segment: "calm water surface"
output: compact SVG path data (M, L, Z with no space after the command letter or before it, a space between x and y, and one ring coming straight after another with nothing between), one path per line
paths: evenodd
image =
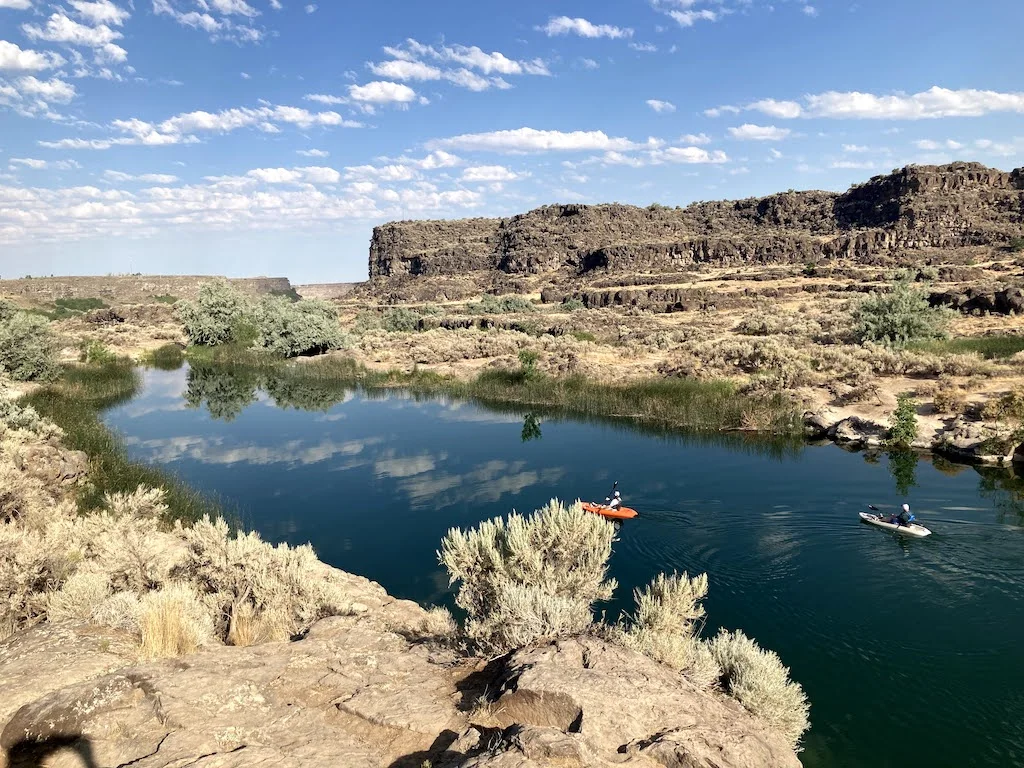
M851 454L832 446L769 447L740 439L727 441L649 434L620 426L540 418L540 436L524 442L524 413L498 413L470 403L418 400L396 393L382 399L353 394L319 412L282 407L250 383L228 377L199 380L186 368L171 372L149 371L139 397L107 413L106 422L125 435L134 458L164 466L198 488L220 495L269 541L312 542L324 561L378 581L396 596L427 602L451 602L446 578L434 553L446 530L517 510L530 511L552 498L603 497L614 479L642 517L623 526L610 566L620 588L609 614L628 606L630 591L664 570L709 573L708 628L740 628L780 654L813 702L802 760L807 767L1024 766L1024 520L1013 480L921 461L897 474L916 485L901 497L887 459ZM894 506L906 499L935 533L929 540L903 541L857 522L865 503Z

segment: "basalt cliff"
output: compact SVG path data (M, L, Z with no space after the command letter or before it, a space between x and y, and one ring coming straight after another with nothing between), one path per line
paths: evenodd
M608 275L677 273L702 267L818 263L824 260L853 260L864 263L883 263L893 257L924 250L1006 245L1021 234L1024 223L1024 168L1006 172L975 163L957 163L941 166L910 166L873 178L842 193L817 191L789 192L737 201L699 202L682 209L655 205L645 208L623 205L549 205L511 218L392 222L374 229L368 266L372 285L383 286L407 281L411 277L472 277L484 279L538 276L555 282Z

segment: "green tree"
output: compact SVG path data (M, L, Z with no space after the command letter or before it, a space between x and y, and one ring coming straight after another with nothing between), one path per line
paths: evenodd
M894 347L903 347L912 342L945 337L945 332L951 313L948 309L930 307L928 294L905 279L896 282L888 293L875 292L862 300L853 312L854 334L859 343L877 342Z
M898 395L896 408L891 415L889 445L898 448L909 448L917 438L917 402L908 392Z

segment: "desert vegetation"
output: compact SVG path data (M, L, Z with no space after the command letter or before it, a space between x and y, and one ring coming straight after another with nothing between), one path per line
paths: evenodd
M703 688L720 688L790 738L795 746L809 725L807 697L775 653L763 649L741 632L722 632L711 640L700 639L705 613L701 602L708 592L708 578L703 574L692 578L685 574L658 575L647 587L634 593L635 611L612 626L594 621L594 604L610 598L617 584L606 576L616 530L611 522L583 510L579 503L567 505L555 500L528 516L517 514L488 521L471 530L452 529L443 540L438 558L448 571L452 583L458 583L457 603L466 613L465 634L473 646L492 654L538 642L593 632L641 652L676 669L691 682Z

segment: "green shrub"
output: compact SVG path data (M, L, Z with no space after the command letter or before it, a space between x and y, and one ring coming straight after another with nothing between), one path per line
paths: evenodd
M72 312L84 312L99 309L104 309L110 306L98 298L62 298L54 301L55 306L60 310L64 310Z
M854 333L859 343L878 342L895 347L902 347L912 342L943 338L951 313L948 309L930 307L926 293L904 280L896 282L889 293L873 293L863 300L854 312Z
M494 296L486 293L478 303L469 304L468 310L477 314L507 314L532 312L536 309L533 303L524 297L515 295Z
M340 347L343 341L343 337L335 308L329 303L318 300L305 300L293 302L283 297L269 297L262 300L255 311L254 324L256 329L255 346L286 358L302 355L317 354Z
M240 330L244 328L250 313L249 301L240 291L225 281L219 280L206 283L200 287L198 297L195 301L182 301L176 307L177 315L191 344L202 346L212 346L239 341Z
M943 355L950 355L976 353L987 359L1004 359L1009 358L1020 352L1024 351L1024 336L1018 335L995 335L991 336L961 337L945 340L940 340L918 343L911 345L911 349Z
M593 602L610 598L616 582L605 578L615 532L613 524L582 509L578 503L567 506L555 500L528 517L513 512L506 521L500 518L483 522L474 530L451 529L442 542L439 559L449 572L451 582L461 582L456 601L467 614L466 630L468 637L482 648L499 652L521 647L539 639L573 635L589 628L593 619L591 611Z
M800 685L789 679L790 670L783 665L777 654L759 647L757 643L739 631L732 633L722 630L710 643L711 654L721 669L723 687L750 711L785 734L795 746L809 725L809 707L806 696Z
M100 340L95 340L84 341L80 346L79 361L83 363L104 365L116 361L116 355L104 344Z
M521 374L524 380L530 380L535 379L541 374L537 367L537 363L539 359L539 353L533 350L522 350L517 354L521 365Z
M598 339L594 333L583 331L574 331L570 334L576 341L597 343Z
M413 332L418 330L421 318L420 314L412 310L402 307L396 307L385 311L381 318L382 327L389 332Z
M1010 240L1008 245L1008 249L1013 253L1020 253L1024 252L1024 237L1017 237Z
M152 297L153 301L160 303L172 305L175 304L179 301L179 297L169 294L163 294L159 295L155 295Z
M156 369L165 371L178 370L184 363L185 358L183 350L176 344L170 343L162 346L152 351L148 357L147 362Z
M60 371L57 361L57 342L46 320L40 317L23 312L12 310L7 304L0 312L0 371L5 371L12 379L22 381L49 381L55 379Z
M567 298L562 302L561 307L563 311L572 312L581 310L585 308L583 301L578 298L572 297L574 298Z
M917 404L916 400L907 393L898 395L896 408L893 412L891 418L889 443L894 446L906 448L911 446L917 438L917 416L916 412Z

